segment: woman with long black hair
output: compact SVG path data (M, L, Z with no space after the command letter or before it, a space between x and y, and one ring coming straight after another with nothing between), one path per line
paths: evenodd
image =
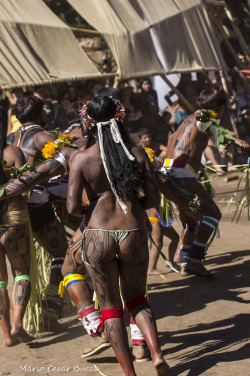
M104 325L107 335L125 375L136 375L130 355L126 330L123 320L123 311L119 285L119 278L123 298L127 309L140 329L149 347L157 375L165 375L169 373L170 369L163 357L159 346L156 325L152 309L145 297L148 260L148 253L145 209L158 206L159 202L158 186L149 159L143 149L132 145L124 130L121 120L124 114L124 109L118 101L104 96L94 98L82 108L81 117L84 124L88 129L89 133L96 136L97 142L84 151L77 153L72 162L70 172L67 204L68 212L77 215L83 215L82 193L85 188L90 204L85 214L85 229L83 229L82 251L81 256L93 283L101 310L101 325ZM142 198L138 198L139 193L143 190Z
M30 264L30 238L28 222L28 213L24 201L20 195L0 202L0 322L4 335L5 346L12 346L19 340L23 342L29 342L35 338L27 334L22 325L24 315L31 291L31 287L29 274ZM6 146L6 140L0 128L0 161L5 160L8 166L19 168L26 162L22 150L14 146ZM11 266L14 282L12 298L13 310L13 322L11 328L10 319L10 303L7 288L8 280L6 257L7 256ZM4 168L0 162L0 186L4 185L10 178L8 170Z

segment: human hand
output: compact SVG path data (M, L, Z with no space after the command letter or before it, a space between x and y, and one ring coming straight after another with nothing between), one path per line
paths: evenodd
M239 139L235 138L234 139L235 143L239 146L244 149L246 149L250 148L250 145L244 140Z

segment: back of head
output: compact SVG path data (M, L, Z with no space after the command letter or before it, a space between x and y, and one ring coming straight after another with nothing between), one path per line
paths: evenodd
M125 108L119 101L105 96L96 96L82 109L81 115L84 125L89 129L91 133L95 132L99 142L100 153L108 180L115 195L122 198L126 196L129 197L137 192L142 183L141 178L141 173L138 169L134 161L134 158L125 145L125 143L129 143L122 123L125 113Z
M80 116L79 118L80 111L82 107L84 104L84 102L80 101L76 101L78 102L71 103L66 114L66 116L68 120L68 124L70 125L74 123L79 123L80 125Z
M35 96L27 96L29 97L24 97L17 100L16 105L14 112L17 118L20 122L22 124L26 123L27 122L34 122L40 118L41 116L44 104L43 100Z
M111 87L104 87L96 91L94 97L99 96L104 96L111 97L111 98L120 100L121 98L121 94L119 90L115 88Z
M112 99L106 96L95 96L89 103L87 107L88 115L92 118L97 122L105 122L115 117L116 111L116 105Z
M207 109L216 110L220 107L225 105L226 103L226 97L224 93L215 89L204 89L199 95L196 100L199 109Z

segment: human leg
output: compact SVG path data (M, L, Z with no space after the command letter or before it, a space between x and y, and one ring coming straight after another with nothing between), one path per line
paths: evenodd
M83 352L82 357L86 357L94 354L105 348L110 346L106 334L102 332L103 328L100 327L101 317L100 311L95 309L92 302L93 292L93 288L89 277L86 278L87 271L81 258L82 242L82 233L80 229L78 229L71 240L62 268L62 273L67 290L71 299L74 303L78 311L79 317L87 333L91 336L90 345Z
M119 267L118 260L116 256L117 249L117 245L110 234L105 231L92 231L86 230L84 237L84 241L83 245L85 252L86 262L90 263L86 267L92 280L94 289L96 292L99 304L102 311L102 319L104 322L105 329L116 356L126 376L127 375L135 375L135 373L129 349L127 333L122 316L123 316L123 312L122 303L120 295L119 282Z
M170 242L168 248L168 258L171 263L175 265L174 266L178 268L178 265L176 265L175 260L174 260L178 245L180 237L179 235L173 227L174 226L163 227L163 235L170 239Z
M34 231L34 235L39 244L46 249L53 258L52 259L50 278L49 283L46 287L44 293L46 298L43 304L44 312L44 316L49 318L51 320L56 320L60 318L62 314L63 304L63 299L59 298L58 293L58 288L59 284L62 280L61 270L64 259L68 246L63 225L58 220L55 215L49 215L49 222L40 228L39 227Z
M149 252L149 260L148 271L148 275L158 275L162 273L157 269L157 264L159 257L159 253L158 249L161 250L163 245L163 238L162 229L159 221L158 216L155 215L154 217L149 217L150 223L151 221L152 231L152 239L153 239L155 243L154 245L151 241ZM157 210L156 213L158 214Z
M119 258L120 276L122 295L125 302L126 308L141 331L149 348L154 365L159 375L166 375L170 370L162 355L158 340L156 323L152 309L145 298L148 261L147 233L145 229L141 229L130 233L120 246L120 250L118 254ZM162 369L162 373L160 373L160 369Z
M2 328L4 336L4 341L6 346L11 346L15 343L15 339L11 336L10 311L10 303L7 289L8 279L6 262L4 249L0 244L0 324Z
M28 224L24 224L9 228L3 237L2 242L5 248L6 253L11 265L12 271L14 278L14 283L12 295L13 313L13 320L11 334L12 336L17 338L21 341L26 343L31 341L35 338L31 336L24 330L22 322L31 292L31 287L29 275L30 261L30 237Z
M219 175L224 175L225 173L225 169L224 171L222 167L220 167L219 155L218 154L218 149L212 145L208 145L204 151L205 156L208 161L209 159L214 167L215 165L216 174Z
M219 209L215 203L199 182L195 182L190 185L185 187L188 191L198 196L201 204L201 211L202 219L199 225L195 234L194 240L192 244L190 249L185 251L187 252L183 256L183 262L187 262L185 270L190 273L199 275L203 277L211 277L212 275L204 266L202 260L204 259L205 253L209 239L216 230L219 224L221 217L221 213ZM182 258L182 251L181 256Z

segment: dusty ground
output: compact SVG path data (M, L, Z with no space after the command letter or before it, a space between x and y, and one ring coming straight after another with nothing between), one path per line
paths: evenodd
M215 278L208 282L195 277L181 278L177 273L169 272L165 276L149 277L148 283L150 300L155 312L159 332L160 342L165 356L173 370L172 375L193 376L201 375L226 376L250 375L250 361L249 357L250 347L250 276L249 272L250 262L250 226L245 214L237 225L230 222L233 206L223 217L220 227L221 233L221 238L215 240L209 251L207 259L207 267L214 272ZM102 371L114 376L123 375L111 348L101 354L85 360L81 359L80 355L89 342L89 337L85 334L74 313L62 321L60 332L56 334L48 333L37 339L30 345L20 344L12 348L5 348L3 344L3 337L0 331L0 376L7 375L37 375L42 376L87 375L100 374L94 368L94 364ZM214 183L218 194L216 200L223 212L230 195L224 192L233 191L238 181L225 183L222 178ZM137 375L149 376L154 375L154 370L151 362L135 364ZM159 266L160 270L169 270L161 259ZM179 225L175 224L176 229L180 229ZM128 317L126 321L128 326Z

